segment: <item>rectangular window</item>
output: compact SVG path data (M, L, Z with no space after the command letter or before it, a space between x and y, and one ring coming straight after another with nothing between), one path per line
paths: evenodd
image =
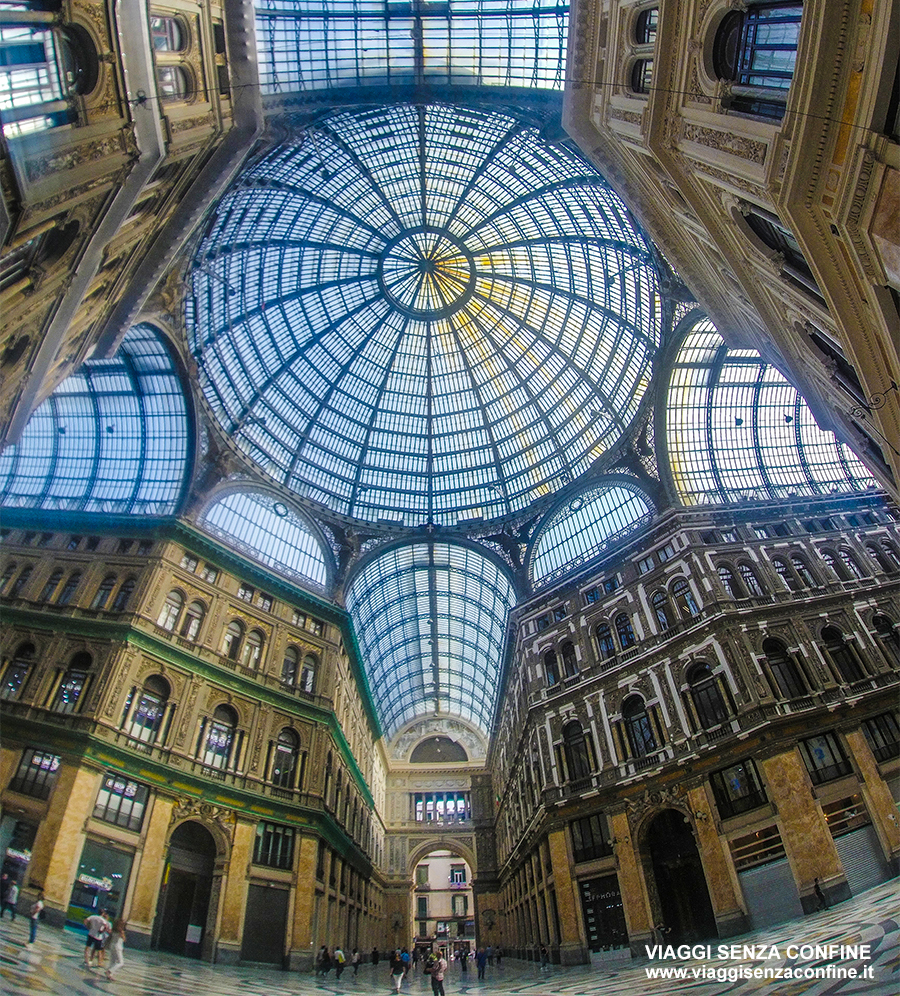
M274 600L270 595L263 593L259 593L257 600L257 606L265 611L270 612L273 610Z
M811 779L814 784L821 784L849 774L852 770L849 762L845 759L836 735L832 732L799 741L799 747Z
M725 819L764 805L767 801L765 792L761 785L753 763L750 759L712 774L710 780L720 815Z
M790 530L786 523L776 523L773 528L774 534L779 537L785 537L790 535Z
M429 865L421 864L416 867L416 885L427 885L429 877Z
M563 620L566 616L566 610L564 606L559 606L561 607L556 607L553 611L553 617L556 622Z
M600 600L600 593L599 588L595 587L583 593L584 604L588 605L596 603Z
M196 573L199 565L198 559L189 553L185 552L181 559L180 566L182 569L191 573Z
M218 580L219 574L218 570L206 563L200 574L201 579L211 584L215 584Z
M417 896L416 902L417 904L417 911L416 915L418 919L428 919L428 896Z
M612 593L619 588L619 579L618 575L614 575L605 579L604 578L603 587L604 593Z
M91 552L95 551L98 549L100 542L100 537L93 536L87 538L86 545L86 549Z
M733 530L723 530L721 534L721 541L725 543L734 543L738 542L738 536L737 531L732 529Z
M46 532L41 534L37 544L39 547L44 548L48 546L53 538L53 533Z
M252 602L255 594L255 589L247 584L242 582L239 588L238 597L243 600L248 602Z
M601 814L596 814L589 817L572 821L570 827L572 838L574 862L581 862L607 856L612 854L612 849L608 842L608 835L606 829L605 817Z
M768 526L762 525L757 525L752 527L754 533L758 539L766 539L771 538L771 532Z
M107 775L100 790L93 813L93 818L133 831L140 831L149 793L148 786L117 775Z
M551 625L551 617L549 613L537 618L536 622L537 630L540 631L544 630Z
M254 863L270 867L285 869L291 869L293 864L294 838L294 829L276 824L261 822L257 826L253 858Z
M642 575L654 569L655 563L652 555L641 559L638 563L639 571Z
M148 556L152 551L154 545L152 540L141 540L138 545L138 554L141 556Z
M60 756L28 748L24 752L19 767L9 786L10 790L41 799L47 799L54 784L61 761Z
M465 895L454 895L452 898L452 911L455 916L466 916L468 912L468 897Z
M718 535L713 531L705 531L700 534L701 542L707 545L713 545L718 543Z
M466 869L464 865L451 865L450 880L452 885L466 884Z
M660 562L664 562L675 556L676 552L674 545L670 543L667 544L657 552Z
M896 716L891 713L885 713L864 721L863 730L876 761L883 762L900 756L900 727Z
M67 544L67 548L69 551L73 551L77 549L81 541L82 537L80 536L71 536Z
M120 554L127 554L131 552L133 541L126 539L121 539L118 544L117 551Z

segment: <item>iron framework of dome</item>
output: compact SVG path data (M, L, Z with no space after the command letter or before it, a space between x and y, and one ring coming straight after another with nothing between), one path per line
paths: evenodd
M217 420L236 445L276 481L344 516L412 525L509 516L581 476L625 432L640 408L661 332L652 249L604 180L574 152L542 142L537 129L508 114L437 105L397 105L364 112L335 112L292 144L279 146L248 167L223 199L194 258L186 314L190 347L199 367L201 388Z

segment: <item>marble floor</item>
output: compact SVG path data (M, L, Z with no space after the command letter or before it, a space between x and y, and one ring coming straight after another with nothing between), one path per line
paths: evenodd
M543 971L533 963L504 959L502 967L488 967L486 980L478 981L474 969L463 975L455 964L445 979L446 996L478 996L483 993L535 996L659 996L678 993L693 996L743 996L754 992L773 996L856 996L896 996L900 991L900 905L896 883L887 883L833 909L727 942L743 945L764 945L767 957L759 961L749 957L719 958L715 941L711 958L642 959L564 968L554 965ZM389 996L391 989L386 965L363 965L355 979L349 969L338 983L333 974L325 980L266 967L227 968L153 952L126 951L126 964L113 982L107 982L102 971L84 969L82 935L41 926L35 946L27 947L28 922L20 916L15 922L0 921L0 975L3 993L9 996L95 996L99 993L162 994L169 996L342 996L348 994ZM870 945L870 958L841 958L839 953L808 950L790 951L789 946ZM428 977L419 972L402 985L403 996L423 996L431 991ZM771 969L775 979L746 977L756 969ZM798 971L821 978L786 978ZM857 978L837 977L855 968Z

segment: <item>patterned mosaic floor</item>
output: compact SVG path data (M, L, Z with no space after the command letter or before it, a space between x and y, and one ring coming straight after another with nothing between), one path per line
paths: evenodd
M489 968L486 980L478 981L472 969L464 977L455 964L445 980L446 996L478 996L483 992L532 996L663 996L677 993L692 996L737 996L760 992L770 996L856 996L896 996L900 991L900 905L896 883L888 883L831 910L738 939L736 943L778 948L778 959L718 959L715 943L711 959L648 959L566 968L552 966L542 972L537 965L505 959L502 968ZM340 996L350 994L387 996L391 991L386 967L363 966L355 980L348 970L339 984L333 977L321 982L310 976L264 968L227 968L156 953L126 951L126 964L114 982L107 982L102 972L83 969L80 936L42 926L35 947L27 948L27 922L20 916L14 924L4 919L0 939L0 975L3 993L12 996L95 996L100 992L175 996ZM788 945L871 945L871 957L865 961L800 952L798 957L787 957ZM428 978L419 973L403 985L404 996L420 996L431 992ZM772 970L782 978L769 980L739 976L758 968ZM828 973L830 978L785 979L786 973L798 971ZM866 978L837 978L839 970L865 970Z

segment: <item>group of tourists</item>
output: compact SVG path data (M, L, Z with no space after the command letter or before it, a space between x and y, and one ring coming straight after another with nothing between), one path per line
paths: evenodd
M18 910L19 894L19 887L18 882L4 872L0 878L0 920L5 912L9 911L11 921L15 921ZM38 924L42 916L44 908L43 891L39 890L37 896L30 906L28 914L29 920L29 945L33 945L36 939Z
M112 982L115 974L124 964L124 945L126 937L125 922L121 917L112 922L106 909L85 918L84 925L88 932L84 954L84 966L92 970L95 960L98 968L103 970L107 951L109 954L109 963L106 969L106 978Z
M340 945L336 946L333 951L329 951L328 947L323 945L317 954L315 961L315 972L317 977L325 977L334 966L336 979L340 979L348 960ZM359 950L353 947L349 961L353 968L353 977L357 976L362 959ZM377 964L378 953L376 948L373 952L373 963Z

